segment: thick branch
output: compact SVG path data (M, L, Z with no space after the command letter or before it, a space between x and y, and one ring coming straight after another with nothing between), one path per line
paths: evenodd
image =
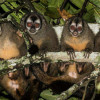
M0 66L0 75L4 74L6 70L10 69L11 70L17 70L17 68L13 66L15 66L21 64L23 68L28 65L34 62L35 63L44 62L48 60L50 60L52 62L57 62L62 60L63 61L69 61L70 59L70 58L67 54L66 52L49 52L45 55L47 56L43 59L42 60L40 56L34 56L32 57L29 55L21 57L23 58L17 59L6 60L0 61L1 68ZM74 60L78 62L90 62L94 64L95 65L96 64L100 64L100 53L96 52L95 53L93 52L90 56L90 58L85 58L83 57L83 53L79 52L76 52L76 58Z

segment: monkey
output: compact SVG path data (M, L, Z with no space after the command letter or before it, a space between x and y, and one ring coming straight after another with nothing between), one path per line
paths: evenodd
M7 73L9 74L3 75L4 76L0 77L1 81L0 79L0 84L14 99L15 100L37 100L41 91L42 91L42 83L39 82L36 78L31 72L28 66L27 68L16 70L18 71Z
M0 47L0 58L4 60L6 60L14 58L19 58L27 54L27 50L25 42L23 38L17 28L10 22L5 22L0 24L0 42L2 45ZM29 89L27 90L28 86L30 89L29 84L33 84L34 87L37 86L37 88L33 88L34 97L30 96L30 100L31 98L35 100L36 100L37 96L36 96L35 92L38 94L35 90L39 91L38 90L38 84L40 84L38 81L36 85L35 79L36 81L36 79L34 75L30 75L30 77L28 77L29 71L26 67L24 75L22 70L14 71L16 72L11 72L2 76L0 81L0 85L16 100L25 100L22 98L24 98L26 93L28 93ZM32 88L32 85L31 86Z
M21 98L24 94L27 88L28 84L28 83L24 78L21 70L17 71L11 73L3 75L5 76L0 77L1 81L0 79L0 84L12 97L16 100L21 100Z
M70 59L74 59L75 55L75 52L73 51L85 51L84 55L85 59L86 57L88 58L90 53L93 51L94 43L94 35L92 31L89 27L87 23L81 18L76 16L74 16L70 18L66 21L62 32L61 41L60 46L61 44L61 50L63 51L67 51L68 55L70 55Z
M22 18L21 25L23 25L27 31L30 37L30 39L32 43L33 47L35 44L35 48L37 45L38 49L38 52L43 52L41 53L49 52L58 51L59 49L59 45L58 38L55 31L54 30L50 24L48 24L44 17L40 14L35 12L34 13L30 13L26 15ZM30 51L33 49L29 48L31 49Z
M13 58L18 58L27 54L27 48L24 40L23 37L19 36L20 35L17 35L21 33L17 31L19 30L10 22L3 22L5 23L1 23L0 26L0 45L1 43L0 48L0 58L6 60Z
M100 39L99 41L100 37L100 29L99 31L95 37L95 42L94 40L95 43L93 52L94 51L95 52L99 52L100 50Z
M32 66L33 73L36 77L38 79L42 82L47 85L49 85L56 81L60 81L58 80L72 83L77 83L81 81L82 81L82 79L87 77L91 72L91 70L92 72L94 68L92 64L90 63L72 63L72 64L64 62L63 65L60 66L63 68L60 68L61 72L63 72L63 74L62 75L57 77L53 77L48 75L44 72L43 71L40 66L40 64L34 63ZM87 70L88 67L89 70Z

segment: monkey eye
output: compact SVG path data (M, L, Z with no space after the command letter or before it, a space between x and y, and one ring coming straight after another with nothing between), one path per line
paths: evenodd
M77 29L78 31L82 31L82 27L80 25Z
M35 23L35 27L38 28L39 28L40 24L39 23Z
M75 30L77 28L73 25L71 25L70 28L70 30Z
M32 22L27 22L27 26L30 27L32 26Z

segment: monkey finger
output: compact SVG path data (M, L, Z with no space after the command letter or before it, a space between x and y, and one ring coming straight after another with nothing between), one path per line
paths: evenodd
M74 59L76 57L75 52L72 52L73 56Z
M85 59L85 51L83 56L84 56Z

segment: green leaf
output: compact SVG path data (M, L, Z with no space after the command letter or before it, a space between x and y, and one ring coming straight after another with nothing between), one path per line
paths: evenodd
M94 13L95 19L97 23L100 23L100 9L96 8L95 10L94 8Z
M71 0L71 2L79 8L82 8L83 2L84 4L84 0Z
M61 17L60 16L59 11L58 13L57 8L53 7L48 7L45 13L45 15L50 17L54 19L57 18Z
M94 4L96 6L100 8L100 0L90 0L90 2Z
M69 9L70 5L68 2L64 9L67 10Z
M71 14L76 14L81 10L77 10L72 6L70 5L70 9L67 11Z
M89 11L85 14L83 15L83 19L87 21L85 22L94 23L95 21L94 10L91 10Z
M51 89L47 89L49 90L44 90L40 95L41 97L47 100L56 100L58 96L59 95L53 95Z
M43 5L47 6L48 4L47 0L40 0L40 1Z
M64 0L48 0L48 7L51 7L60 8Z
M0 0L0 2L1 4L5 2L7 0Z
M72 97L69 99L67 100L80 100L78 98Z
M39 13L44 14L46 12L46 8L40 3L36 3L34 2L33 4L35 8Z

